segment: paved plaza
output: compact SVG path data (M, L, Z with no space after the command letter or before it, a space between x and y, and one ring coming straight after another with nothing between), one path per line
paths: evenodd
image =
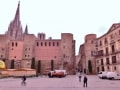
M120 80L104 80L100 79L95 75L87 75L88 79L88 87L86 88L83 87L83 82L79 82L78 77L75 75L68 75L67 77L61 78L48 78L47 76L39 77L27 78L27 85L25 86L21 86L21 80L22 82L21 78L10 78L0 79L0 90L120 90Z

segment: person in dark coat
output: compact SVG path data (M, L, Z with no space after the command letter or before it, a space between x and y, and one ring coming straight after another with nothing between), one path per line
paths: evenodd
M26 83L26 77L25 74L22 78L22 85L24 85L25 87Z
M86 75L85 74L83 81L83 87L87 87L87 83L88 79Z

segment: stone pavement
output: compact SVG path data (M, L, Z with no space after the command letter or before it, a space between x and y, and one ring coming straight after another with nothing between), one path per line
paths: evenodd
M47 76L39 77L27 78L27 85L25 86L21 86L21 80L22 82L21 78L12 78L0 79L0 90L120 90L120 80L103 80L99 79L96 75L91 75L87 76L88 78L88 87L86 88L83 87L83 82L79 82L78 77L75 75L69 75L69 76L62 78L48 78Z

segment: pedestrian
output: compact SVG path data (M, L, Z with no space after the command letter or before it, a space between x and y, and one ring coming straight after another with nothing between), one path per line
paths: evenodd
M87 83L88 79L86 75L85 75L83 79L83 87L87 87Z
M22 78L22 85L24 85L25 87L26 83L26 77L25 74Z
M80 73L78 74L79 80L79 82L81 82L82 74Z

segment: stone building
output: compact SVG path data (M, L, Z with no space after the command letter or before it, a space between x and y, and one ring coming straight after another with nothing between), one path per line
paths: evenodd
M95 47L96 35L94 34L89 34L87 35L86 35L84 40L84 44L80 45L79 52L78 56L79 54L79 59L80 63L79 68L85 73L89 73L87 74L91 73L95 73L96 71L96 69L95 68L92 68L92 72L89 72L88 66L89 68L88 63L89 62L90 62L92 66L93 67L95 67L95 58L93 54L95 49Z
M119 60L120 56L120 23L116 23L112 25L108 31L108 32L101 36L97 38L95 34L89 34L85 36L85 39L84 44L80 45L80 47L79 54L77 54L81 57L79 59L82 64L82 66L81 64L82 69L87 71L87 73L89 73L88 62L88 60L91 60L92 62L92 73L96 73L100 71L115 71L119 73L120 73L120 58Z
M6 62L7 68L31 68L32 61L34 58L35 62L35 67L33 67L37 70L39 67L40 71L37 71L43 74L47 73L50 69L51 71L51 67L53 67L53 69L66 69L68 73L69 74L73 74L75 70L75 41L73 37L73 34L69 33L61 33L61 39L52 39L52 37L46 39L46 34L44 33L38 33L37 37L33 34L29 34L28 32L28 28L27 24L23 33L23 30L20 19L20 3L19 1L18 5L14 19L10 23L8 29L8 30L5 34L1 34L0 37L0 59L4 60ZM53 66L51 66L51 62L52 62ZM38 66L38 61L39 63L40 66ZM15 66L11 66L11 64L13 65Z

